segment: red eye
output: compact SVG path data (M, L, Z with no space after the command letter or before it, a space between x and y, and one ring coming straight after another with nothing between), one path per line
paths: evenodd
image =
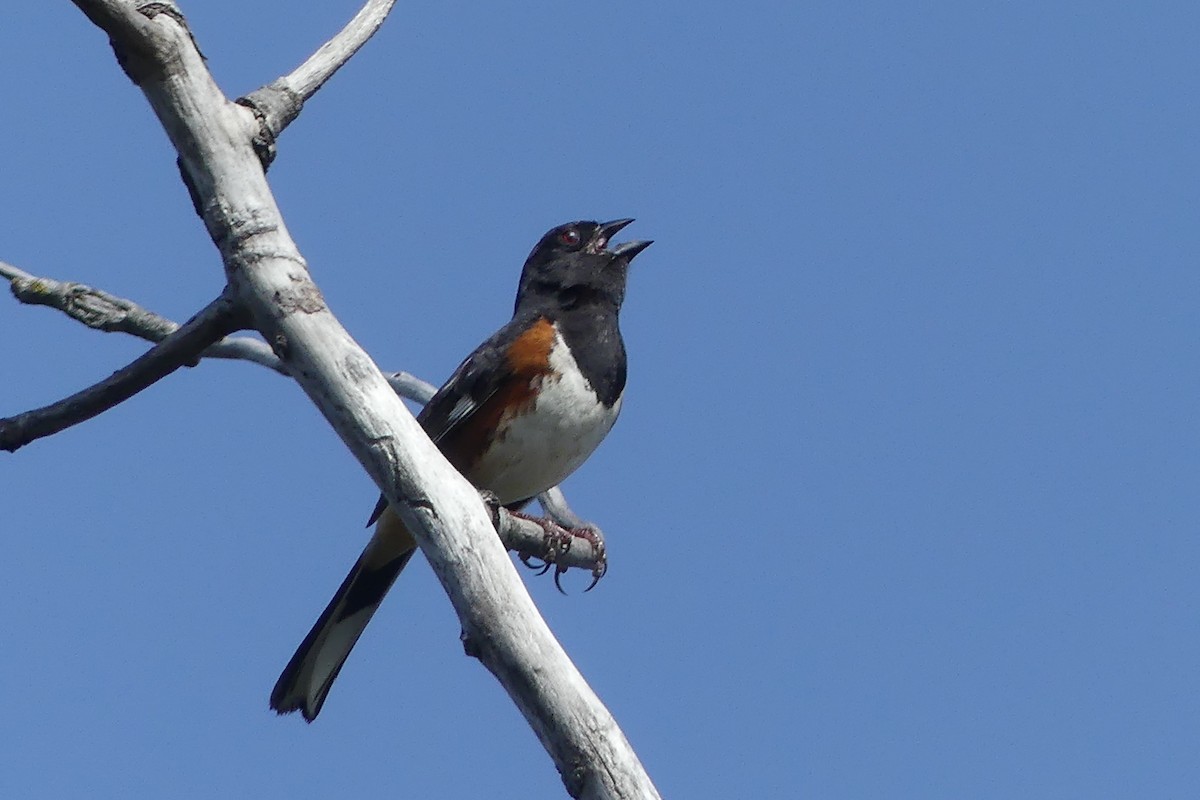
M576 246L580 241L580 233L575 229L571 228L563 231L559 234L559 241L568 246Z

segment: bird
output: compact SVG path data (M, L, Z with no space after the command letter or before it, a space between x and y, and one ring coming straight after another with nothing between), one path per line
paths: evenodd
M626 352L618 323L631 260L653 243L645 239L609 247L611 238L635 220L625 218L606 222L580 220L556 226L541 237L523 264L511 320L483 342L464 360L418 414L417 421L450 463L479 490L491 493L501 506L517 511L537 495L562 482L587 459L611 429L621 409L627 374ZM270 697L270 707L282 715L299 710L308 723L315 720L353 647L394 582L417 550L416 541L382 495L367 524L375 526L370 541L279 677Z

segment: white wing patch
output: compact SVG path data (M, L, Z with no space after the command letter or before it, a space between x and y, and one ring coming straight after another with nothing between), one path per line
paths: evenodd
M470 396L464 395L456 403L449 413L444 427L447 431L452 429L457 423L466 417L478 407L477 403Z

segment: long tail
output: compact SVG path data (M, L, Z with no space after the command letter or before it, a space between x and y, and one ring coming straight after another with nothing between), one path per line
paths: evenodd
M401 521L388 507L380 514L371 540L330 602L284 669L271 694L270 707L281 714L300 710L305 720L311 723L319 713L333 683L358 639L390 588L415 551L416 543Z

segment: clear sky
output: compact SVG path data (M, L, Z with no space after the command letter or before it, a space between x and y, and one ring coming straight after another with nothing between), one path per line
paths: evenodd
M470 349L508 318L521 260L545 229L572 218L637 217L627 236L657 240L635 263L623 319L631 376L622 418L602 448L565 486L577 510L607 530L612 570L595 592L557 594L548 577L524 576L552 628L623 727L664 796L676 798L1183 798L1200 788L1200 377L1197 370L1200 13L1193 2L541 3L401 3L377 38L309 104L283 138L270 178L289 225L333 311L380 365L441 381ZM410 567L354 653L315 725L268 711L272 682L365 543L375 489L298 388L250 364L209 362L171 377L104 416L0 459L0 796L30 798L565 797L553 766L496 681L461 651L455 617L426 564ZM0 14L0 257L36 274L92 283L182 322L221 290L221 265L188 201L164 135L97 30L69 3L9 3ZM236 97L291 69L354 13L356 2L183 2L220 85ZM120 368L145 346L0 297L0 416L54 401Z

